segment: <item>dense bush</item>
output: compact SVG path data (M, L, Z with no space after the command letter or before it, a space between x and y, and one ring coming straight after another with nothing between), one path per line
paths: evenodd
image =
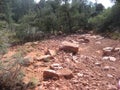
M103 12L96 16L89 19L89 23L91 24L94 29L96 29L101 32L108 32L106 33L112 32L113 33L117 31L119 35L120 33L120 29L119 31L120 25L120 3L119 2L115 2L117 3L111 8L105 9ZM119 36L118 34L117 36Z
M111 8L107 8L109 9L106 9L101 13L98 15L94 17L89 18L88 22L90 23L88 24L91 24L93 28L93 29L98 30L99 30L103 29L104 31L103 26L104 28L104 23L108 21L108 17L110 13L111 15Z
M11 43L13 39L13 33L11 33L11 32L4 29L5 30L1 30L0 33L0 54L3 54L7 52L7 47L11 45L8 43Z

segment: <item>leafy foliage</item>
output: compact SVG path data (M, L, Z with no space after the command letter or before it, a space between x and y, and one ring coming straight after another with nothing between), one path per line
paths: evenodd
M10 46L9 42L10 44L12 39L13 41L13 33L9 32L11 31L1 30L0 33L0 54L5 54L7 51L7 47Z
M93 4L87 0L40 0L40 2L36 4L33 0L3 0L1 1L0 2L0 21L4 22L4 21L8 23L7 29L11 30L12 33L14 33L12 42L24 42L38 40L45 36L46 35L50 34L54 34L56 35L60 33L58 32L67 33L74 33L80 30L81 29L86 30L95 29L101 31L101 32L106 31L112 31L112 29L119 27L120 23L119 13L119 9L120 5L119 4L119 0L116 0L116 4L111 8L107 9L106 10L102 4L98 3ZM4 26L0 24L0 28Z
M104 22L108 19L108 16L111 12L111 8L109 8L105 10L100 14L94 17L89 18L88 22L92 25L92 27L96 28L94 29L99 29L103 27Z
M100 14L96 16L89 19L89 23L91 23L96 30L96 28L101 32L113 32L117 31L120 32L120 30L118 29L120 25L120 15L119 17L120 13L120 10L119 12L120 8L120 3L119 2L115 2L117 3L111 8L109 8L105 10Z

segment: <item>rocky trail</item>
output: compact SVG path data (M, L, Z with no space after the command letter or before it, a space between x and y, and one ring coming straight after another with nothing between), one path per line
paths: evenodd
M120 78L120 41L116 40L113 40L105 38L99 35L95 35L87 34L78 35L74 34L76 35L69 35L65 37L57 36L59 37L49 37L51 38L46 40L33 42L24 43L26 44L19 46L21 45L15 46L10 48L7 54L5 54L2 58L2 60L4 60L12 58L15 54L21 50L24 55L24 59L28 59L28 61L24 61L24 65L23 70L25 77L24 75L23 81L26 85L27 84L33 80L35 84L36 82L36 87L33 89L30 88L25 90L119 90L119 85L118 85Z

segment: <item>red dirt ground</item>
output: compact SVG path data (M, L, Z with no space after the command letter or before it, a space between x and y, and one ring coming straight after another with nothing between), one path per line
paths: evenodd
M85 34L83 35L71 35L64 37L58 36L60 37L52 38L47 40L35 42L30 42L25 44L21 46L17 46L11 47L8 52L8 53L3 56L3 59L8 59L17 52L18 52L20 48L25 53L25 57L28 57L33 58L38 57L44 55L47 50L50 49L58 51L57 53L57 55L55 55L53 59L51 59L47 62L39 61L35 61L34 63L27 67L24 67L23 73L24 71L25 75L25 76L23 80L26 84L27 83L32 79L38 80L39 84L33 89L27 89L30 90L118 90L118 82L120 78L120 53L114 56L117 60L113 62L108 60L102 60L103 54L103 48L108 47L116 47L120 48L120 41L116 40L113 40L101 37L102 36L96 35ZM43 71L49 67L49 66L54 63L58 63L60 64L65 68L66 68L70 69L73 73L74 77L71 79L60 78L59 80L51 80L53 79L47 80L48 81L43 80ZM75 42L79 43L79 51L76 55L72 55L72 53L67 53L63 51L59 51L58 50L62 42L62 41L66 41ZM79 40L83 37L90 40L89 41L88 43L84 43ZM37 64L37 68L36 66Z

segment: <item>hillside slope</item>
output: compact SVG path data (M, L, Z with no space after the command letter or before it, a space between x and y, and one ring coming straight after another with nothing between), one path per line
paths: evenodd
M116 40L114 40L108 39L98 35L85 34L81 35L78 35L74 34L76 35L71 35L64 37L59 36L57 37L50 37L50 39L42 41L32 42L25 43L25 44L20 46L20 45L9 48L8 53L3 56L1 60L11 59L17 52L22 51L24 54L24 58L28 58L33 62L28 66L23 67L23 71L25 75L24 79L23 77L23 81L26 85L27 84L31 81L31 78L35 78L33 79L37 81L37 86L33 89L27 89L30 90L118 90L118 82L120 78L120 42ZM60 50L63 41L69 42L79 46L77 53L67 52L64 50ZM59 70L57 69L64 70L59 72L63 74L64 75L58 76L59 78L56 77L56 72L51 74L51 72L46 72L51 76L50 78L46 78L45 71L50 70L56 69L53 71ZM108 50L108 52L106 51L104 50ZM53 64L53 68L51 68L52 66ZM111 47L112 49L109 48ZM72 75L71 77L70 74ZM69 77L71 78L66 78Z

